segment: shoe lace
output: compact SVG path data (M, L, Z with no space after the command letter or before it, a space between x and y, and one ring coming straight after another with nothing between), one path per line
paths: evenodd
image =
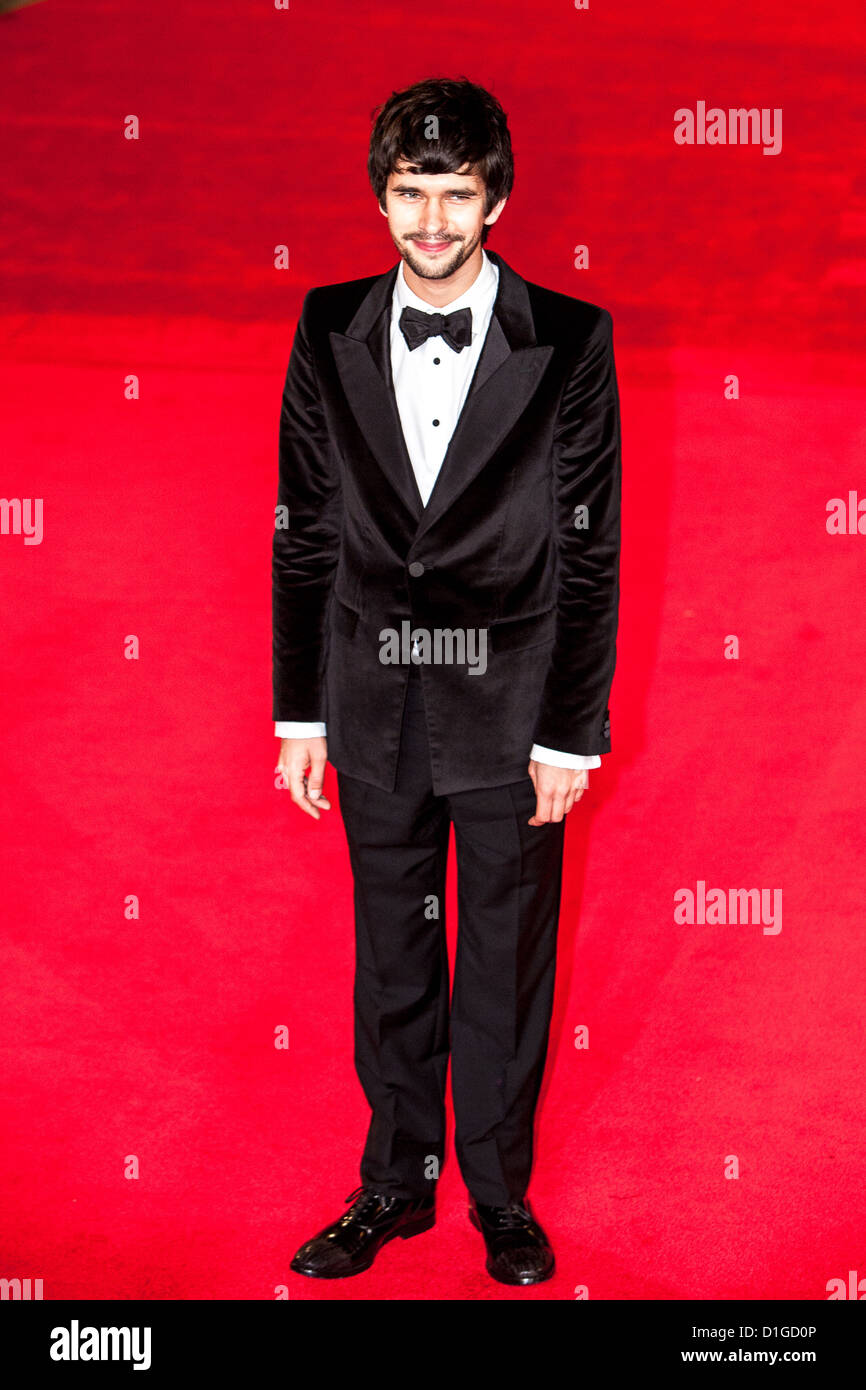
M524 1226L533 1219L531 1211L524 1202L508 1202L504 1207L500 1208L495 1223L503 1230L512 1230L514 1226Z
M346 1204L351 1203L351 1207L343 1219L351 1214L354 1217L360 1216L370 1207L381 1206L388 1199L361 1184L345 1200Z

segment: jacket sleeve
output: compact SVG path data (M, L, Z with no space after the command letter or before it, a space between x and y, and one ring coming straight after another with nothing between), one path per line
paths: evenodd
M326 719L324 678L327 655L328 614L339 545L342 516L342 495L338 462L327 429L308 335L312 290L305 298L292 347L282 398L279 433L279 481L272 556L273 692L272 718L276 721L322 721Z
M613 349L613 325L610 313L602 309L563 392L554 437L553 479L557 556L557 607L555 636L533 738L535 743L567 752L589 755L606 753L611 750L608 702L615 667L619 598L621 459L619 400Z

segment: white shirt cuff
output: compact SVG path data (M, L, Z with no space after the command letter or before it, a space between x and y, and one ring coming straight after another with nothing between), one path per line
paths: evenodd
M601 766L601 760L599 755L581 755L571 754L550 749L540 745L533 744L530 754L530 759L543 764L576 770L597 768Z
M278 721L275 725L275 736L281 738L295 738L326 737L326 724L322 722Z

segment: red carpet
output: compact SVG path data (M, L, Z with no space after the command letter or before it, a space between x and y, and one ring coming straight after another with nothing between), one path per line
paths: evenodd
M2 1153L2 1277L43 1278L45 1298L270 1299L286 1284L292 1299L569 1299L826 1299L827 1280L866 1270L863 867L866 854L864 536L827 534L827 501L866 489L863 461L866 282L863 115L853 76L864 46L852 3L813 14L770 0L691 18L676 8L444 3L426 20L397 5L194 6L46 3L0 18L0 93L7 214L1 234L3 498L44 499L42 543L1 534L3 716ZM270 697L269 577L279 398L296 315L306 287L387 269L394 253L364 178L370 109L395 87L446 70L491 85L511 114L519 181L490 245L524 276L604 305L614 316L625 444L622 621L611 710L614 749L569 820L557 998L531 1198L557 1249L558 1275L537 1290L511 1291L489 1280L453 1157L444 1171L436 1229L388 1247L368 1274L330 1285L290 1274L290 1255L354 1189L368 1112L352 1068L352 885L337 807L317 826L275 789ZM784 109L783 152L674 145L673 111L700 101ZM782 927L675 921L675 892L709 888L782 890ZM590 271L571 268L576 244L590 245ZM273 247L289 246L290 270L273 270ZM128 114L142 123L138 142L122 138ZM123 399L128 375L140 377L140 400ZM727 375L739 377L740 400L724 399Z

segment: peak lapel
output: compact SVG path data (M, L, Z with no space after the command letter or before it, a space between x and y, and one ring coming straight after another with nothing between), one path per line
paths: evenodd
M406 446L393 389L390 356L390 306L398 264L375 281L344 333L331 332L329 336L340 381L353 414L366 441L386 477L416 521L422 516L423 506Z
M499 268L499 282L488 332L469 391L427 505L423 511L416 536L416 541L455 501L484 466L527 407L553 354L552 346L538 346L526 283L497 253L486 252Z
M526 408L552 356L553 347L537 345L526 283L497 253L486 252L499 267L499 283L490 325L469 391L426 508L422 504L404 438L392 382L390 359L390 312L392 292L399 264L376 280L345 331L329 333L338 374L353 415L382 470L418 525L416 541L453 503L478 474Z

